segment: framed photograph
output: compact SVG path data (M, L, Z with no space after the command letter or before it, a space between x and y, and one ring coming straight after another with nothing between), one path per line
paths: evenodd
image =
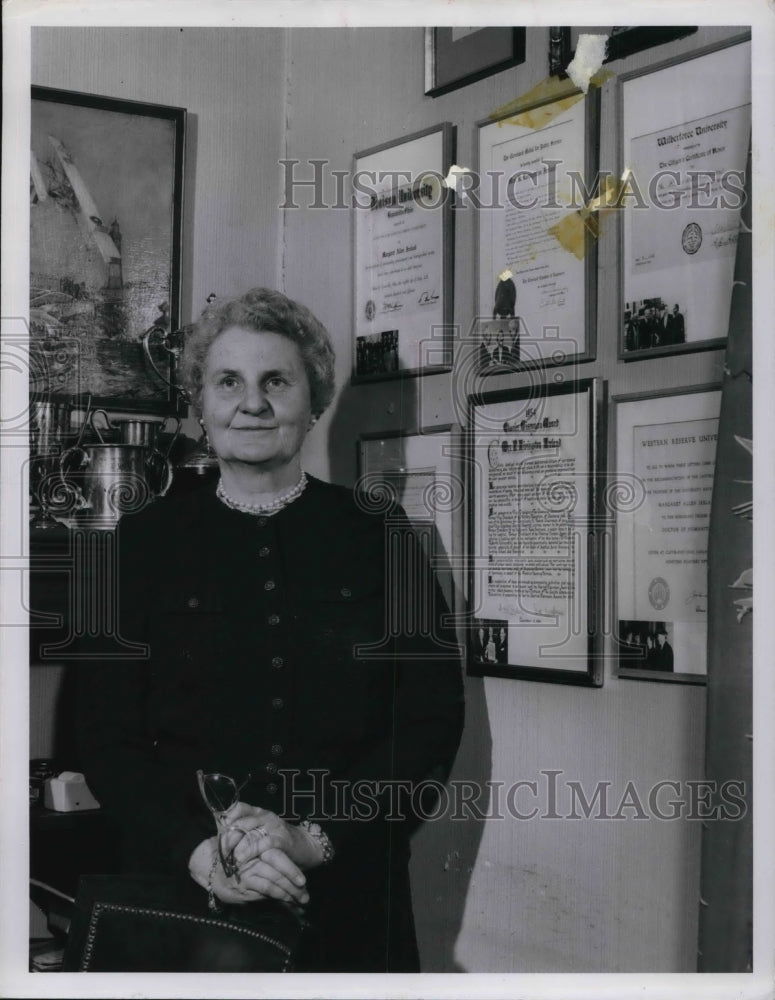
M450 123L446 123L354 155L354 174L358 193L354 212L355 244L353 382L371 381L449 371L452 365L452 328L453 224L450 190L442 183L454 159L455 129Z
M621 298L619 357L624 361L722 347L726 340L741 211L745 198L745 174L751 134L751 43L745 38L620 78L621 172L629 178L622 201Z
M185 117L185 109L132 102L33 86L32 90L30 195L30 344L53 396L78 397L90 392L94 405L125 411L168 412L174 408L173 393L150 366L143 350L142 337L153 325L171 333L180 326L181 231ZM155 346L154 360L162 371L170 370L171 355Z
M527 106L507 117L478 123L479 190L484 205L478 213L478 275L477 314L471 331L477 374L486 375L541 366L555 366L595 359L597 240L582 210L597 176L599 93L593 92L586 96L569 85L567 97Z
M706 651L708 590L707 583L708 540L721 392L718 386L700 386L672 391L615 397L616 473L610 498L616 514L615 644L619 677L704 684L707 673Z
M394 432L361 435L358 445L359 487L374 498L376 504L399 502L424 544L437 574L450 610L462 610L462 596L456 583L454 570L460 567L460 557L463 551L463 513L465 505L465 491L462 473L462 435L456 425L443 425L415 433Z
M525 62L526 27L472 27L429 27L425 29L425 94L435 97Z
M603 458L602 422L605 385L599 378L486 393L470 397L469 450L469 560L468 671L472 674L597 686L604 682L600 653L602 601L598 489Z
M608 41L606 63L614 61L653 47L696 33L697 26L678 25L676 26L652 25L650 26L615 26L608 29ZM550 40L549 59L550 75L564 75L565 69L575 56L575 41L580 33L589 31L589 29L554 26L550 28Z

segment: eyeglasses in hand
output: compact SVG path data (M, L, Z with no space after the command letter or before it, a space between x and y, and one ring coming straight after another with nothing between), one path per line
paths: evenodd
M228 823L227 816L229 811L239 800L239 793L251 779L250 774L238 785L232 777L217 772L207 773L200 769L196 772L200 793L206 805L213 815L218 832L218 845L219 857L226 877L235 877L239 881L239 867L234 858L234 850L246 832Z

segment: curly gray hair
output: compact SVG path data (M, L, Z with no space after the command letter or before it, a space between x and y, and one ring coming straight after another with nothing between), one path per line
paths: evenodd
M273 332L286 337L297 345L309 380L312 412L317 417L331 404L335 393L334 366L334 350L327 330L308 309L275 290L257 287L237 297L216 300L204 310L185 343L180 368L181 380L196 412L201 414L201 406L205 360L211 345L220 334L230 327L237 326L260 332Z

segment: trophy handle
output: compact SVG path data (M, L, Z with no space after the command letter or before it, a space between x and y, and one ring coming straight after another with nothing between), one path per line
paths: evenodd
M65 450L59 457L59 473L60 481L67 491L71 492L75 496L76 504L76 510L82 510L92 507L84 495L79 486L69 480L66 466L72 456L79 455L77 465L73 466L73 470L84 468L90 464L90 460L86 451L78 444Z
M172 383L170 380L158 367L152 356L150 349L151 340L154 334L161 334L160 345L165 352L171 356L175 356L176 352L170 347L168 342L169 334L165 329L156 325L152 325L142 337L142 344L145 355L153 370L160 379L170 388L177 391L179 387Z
M161 427L165 427L167 422L171 419L175 421L175 429L164 453L162 454L158 448L154 448L155 452L162 455L165 460L169 459L170 454L175 443L181 431L182 426L182 422L180 418L174 415L165 418L164 424ZM161 434L161 428L157 437Z
M90 421L92 409L92 394L88 393L84 416L77 439L74 446L77 448L81 446L86 429L90 425Z
M101 445L105 443L99 428L94 424L94 418L98 413L104 417L106 424L105 430L114 431L118 428L111 424L110 418L106 410L99 408L90 411L88 415L88 425L95 433Z
M149 485L154 496L158 498L166 495L173 482L173 467L171 461L164 455L155 449L153 449L146 460L146 469L149 476Z

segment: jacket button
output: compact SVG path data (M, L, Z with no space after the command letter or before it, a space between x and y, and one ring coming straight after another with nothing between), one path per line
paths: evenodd
M187 601L187 606L190 608L195 608L199 606L199 599L195 596L191 596Z
M284 663L283 658L279 656L274 656L271 661L272 668L278 669L282 667Z
M352 592L349 588L343 587L340 591L342 597L347 598L352 597Z
M282 745L276 744L271 746L271 754L274 756L280 756L283 751Z
M267 523L268 518L264 516L260 516L257 520L257 523L259 527L265 527Z
M272 774L276 774L278 768L276 763L271 762L266 764L265 769L267 773Z
M259 550L259 557L267 557L270 553L270 548L266 546L262 546Z
M265 582L264 587L265 590L268 591L274 590L276 585L273 580L269 580Z
M267 783L266 789L267 793L273 795L277 793L278 789L278 785L274 782Z
M273 626L279 624L281 618L276 614L271 614L267 620L269 625Z
M281 697L272 698L272 702L271 702L273 709L278 710L282 709L284 706L284 701Z

